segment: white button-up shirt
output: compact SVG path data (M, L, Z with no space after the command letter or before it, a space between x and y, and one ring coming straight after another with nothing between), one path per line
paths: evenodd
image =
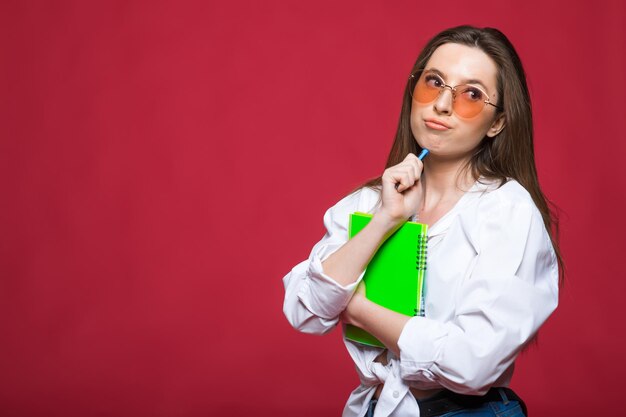
M375 411L375 417L419 416L418 404L408 388L428 389L445 388L463 394L484 394L492 386L508 386L512 376L515 357L558 305L558 267L555 253L539 212L527 191L517 181L509 181L499 188L491 181L482 180L475 183L449 212L429 228L429 236L425 293L425 317L412 317L405 326L398 341L400 357L389 351L387 366L375 361L382 349L343 340L356 366L361 384L351 394L343 413L344 417L364 416L377 385L384 383ZM328 332L338 324L338 317L347 305L361 277L353 284L342 286L323 272L322 262L347 241L349 214L356 211L373 213L379 203L379 192L367 187L346 197L325 213L324 221L327 231L322 240L315 245L308 259L294 267L283 279L285 288L284 312L291 325L303 332L319 334Z

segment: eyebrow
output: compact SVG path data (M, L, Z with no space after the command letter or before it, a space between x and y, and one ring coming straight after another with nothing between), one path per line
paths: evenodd
M488 89L483 82L477 79L465 79L459 84L457 85L468 84L477 84L483 87L483 88L486 92ZM431 72L436 74L440 76L441 78L445 80L445 75L439 70L435 68L428 68L423 70L423 72L427 73Z

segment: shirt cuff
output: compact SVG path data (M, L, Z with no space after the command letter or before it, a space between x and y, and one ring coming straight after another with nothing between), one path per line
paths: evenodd
M298 297L308 309L316 316L327 319L334 319L345 309L351 298L360 280L362 279L363 272L355 282L344 287L323 272L322 262L319 256L314 255L311 260L309 266L305 284L298 293Z
M398 345L400 352L400 372L403 379L410 380L421 380L434 381L435 377L430 370L433 365L437 360L448 333L442 323L423 317L412 317L405 325L401 333L398 341Z

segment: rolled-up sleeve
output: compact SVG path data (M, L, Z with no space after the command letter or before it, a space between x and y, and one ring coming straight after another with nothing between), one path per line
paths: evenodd
M558 267L555 253L539 212L531 201L499 201L485 208L474 218L475 223L467 227L467 233L476 253L475 259L458 288L451 292L456 308L453 320L439 321L423 317L412 317L405 326L399 339L401 374L405 380L437 382L441 386L460 393L471 394L484 394L511 365L520 351L533 337L544 322L556 308L558 301Z
M374 191L366 189L362 189L344 198L326 212L324 216L324 223L326 230L325 236L314 246L308 259L295 266L283 279L285 290L285 296L283 308L284 313L291 325L298 330L308 333L321 334L328 332L338 323L338 317L346 307L356 287L362 276L354 283L346 286L341 285L323 272L322 262L343 245L348 239L348 231L349 215L356 211L370 211L372 207L371 195Z

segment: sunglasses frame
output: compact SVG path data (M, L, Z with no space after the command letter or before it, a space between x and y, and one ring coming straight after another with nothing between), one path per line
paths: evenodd
M442 77L435 73L434 75L440 79L442 84L439 88L439 92L437 96L432 100L435 101L439 97L446 88L450 89L452 96L453 110L456 99L457 88L461 86L468 85L466 84L460 84L456 86L451 86L445 83ZM419 77L416 77L417 74L423 75L423 71L418 72L410 74L409 79L410 80L414 81L412 86L409 91L411 97L413 98L413 93L419 81ZM503 111L502 107L492 103L491 102L488 95L484 90L480 88L475 86L470 86L477 89L487 98L483 101L485 105L490 105L501 111ZM483 111L481 109L476 115ZM475 116L469 116L474 118Z

